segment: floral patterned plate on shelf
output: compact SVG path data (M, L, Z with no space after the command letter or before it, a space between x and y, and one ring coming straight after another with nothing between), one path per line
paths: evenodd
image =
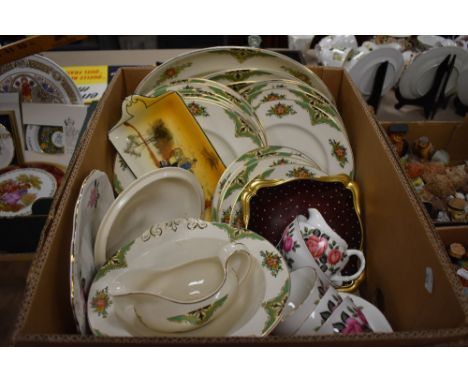
M289 291L290 281L287 266L279 253L274 246L260 236L250 231L233 228L223 223L210 223L202 220L190 218L173 220L153 226L140 236L123 247L97 272L90 290L88 301L88 317L92 332L98 336L191 336L195 337L210 336L265 336L271 332L279 322ZM131 304L122 306L109 294L109 286L121 275L129 270L141 268L159 270L170 269L180 265L187 261L187 256L193 261L211 257L217 254L219 249L231 241L245 245L252 259L249 274L237 290L236 295L224 312L220 316L203 326L187 332L162 333L149 329L136 314ZM201 320L204 316L203 311L196 311L192 314ZM188 321L192 316L187 316Z
M265 102L257 109L257 114L264 128L269 144L280 144L289 146L303 152L315 161L322 170L328 175L345 174L353 177L354 169L354 162L352 150L344 127L339 120L334 119L322 110L301 101L281 100Z
M306 83L322 92L328 99L334 99L327 87L317 75L303 65L292 59L284 55L274 52L257 48L239 47L211 47L213 48L202 49L180 55L172 59L157 67L143 79L135 91L136 94L147 94L153 89L162 84L167 84L178 80L196 77L202 77L208 74L224 70L250 68L260 68L263 70L273 70L288 74Z
M86 334L87 330L87 317L86 302L89 289L96 270L94 262L94 243L99 226L107 210L114 200L114 196L112 191L112 187L107 176L104 172L98 170L94 170L84 179L75 205L72 234L70 265L70 290L71 304L77 328L81 334Z
M18 169L10 171L0 175L0 217L10 217L24 215L30 215L32 212L32 204L39 198L53 197L57 187L57 183L53 175L43 170L30 168L26 169Z
M0 123L0 169L2 169L10 165L10 164L14 158L15 154L15 149L12 137L9 131Z
M83 103L79 90L73 81L69 76L61 67L51 60L39 55L33 55L28 57L6 64L0 66L0 93L7 93L16 92L20 93L22 102L47 103L78 104Z

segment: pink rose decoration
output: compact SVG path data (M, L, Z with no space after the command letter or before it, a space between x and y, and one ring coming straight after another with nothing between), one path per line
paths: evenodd
M343 334L347 334L360 333L364 332L363 326L356 320L351 317L346 320L344 329L342 332Z
M328 255L328 263L333 265L337 263L341 260L342 256L342 254L339 250L335 248L330 251Z
M320 258L321 256L325 251L328 246L328 242L325 238L321 238L311 235L308 239L306 243L307 246L311 254L314 258Z
M283 244L282 242L283 249L284 251L289 252L293 247L294 242L292 238L292 237L286 235L283 239Z

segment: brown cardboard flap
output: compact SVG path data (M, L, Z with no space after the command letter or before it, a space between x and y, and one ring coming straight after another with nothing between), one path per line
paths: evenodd
M462 160L460 161L468 160L468 117L465 117L464 121L454 129L450 140L448 144L446 149L450 154L452 160Z
M115 153L107 138L107 132L120 118L122 100L133 91L150 68L125 68L118 72L101 100L82 140L80 150L72 167L69 176L40 252L34 262L28 280L25 297L14 336L14 341L19 344L122 345L300 345L430 344L450 342L467 337L466 319L468 310L460 285L453 272L440 242L405 177L385 139L349 76L341 70L314 68L327 84L335 98L346 126L355 157L357 181L360 187L363 224L365 232L365 253L367 260L367 279L361 294L383 310L396 332L392 334L375 334L349 337L327 336L292 338L172 338L101 338L77 335L70 306L69 289L69 252L74 206L82 181L92 169L101 169L111 177ZM433 291L429 294L424 285L426 268L431 268L434 279Z

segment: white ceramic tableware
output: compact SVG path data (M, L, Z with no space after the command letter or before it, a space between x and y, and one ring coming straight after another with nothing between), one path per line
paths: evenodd
M358 44L356 39L354 35L331 35L323 38L320 41L317 45L322 49L333 48L343 49L348 48L357 48Z
M139 178L123 191L112 204L103 219L98 231L94 249L95 263L96 267L100 267L124 244L141 233L149 226L156 223L180 217L202 217L204 213L204 197L202 188L193 174L188 171L174 167L167 167L151 171Z
M94 259L94 244L97 232L100 224L109 207L115 199L112 191L112 187L107 176L104 172L97 170L93 170L85 179L82 184L75 206L72 232L70 266L70 289L71 303L74 316L78 331L82 334L86 334L86 298L93 278L96 271Z
M345 66L354 82L355 82L362 94L367 96L371 94L373 87L375 77L378 67L387 60L388 64L382 89L382 94L384 94L392 88L397 82L400 77L404 67L404 61L402 53L398 50L390 47L377 47L372 50L362 51L351 59Z
M164 332L182 332L191 330L201 327L217 317L228 307L234 298L240 285L245 279L250 268L250 262L251 258L243 244L237 243L228 243L221 248L215 257L194 260L170 269L160 270L145 268L130 270L119 276L109 287L109 295L113 298L116 305L116 312L125 311L126 305L132 305L136 316L144 325L153 330ZM242 255L244 263L237 266L230 261L232 257Z
M326 292L313 309L309 309L308 315L304 318L298 328L293 334L299 336L304 335L312 335L317 334L317 332L343 301L338 291L336 291L331 285L326 291Z
M6 128L6 127L0 124L0 169L7 167L11 163L13 159L15 154L15 150L13 141L12 137L10 133Z
M317 334L355 334L360 333L373 332L369 325L368 320L361 310L353 302L351 298L346 297L334 310L330 316L317 331ZM309 327L304 327L304 335L308 332Z
M262 237L248 230L236 229L225 224L208 222L191 218L169 221L153 226L132 242L121 248L96 274L88 298L88 321L94 335L109 336L172 336L176 337L227 336L267 336L279 322L289 293L289 272L286 263L274 246ZM228 243L239 243L244 245L251 257L250 270L246 278L240 285L234 298L224 312L208 324L187 332L167 333L148 329L136 316L133 306L129 305L117 315L115 299L109 295L109 286L121 275L132 269L171 269L191 261L206 259L217 255L220 249ZM234 256L230 262L232 269L237 269L238 264L245 264L244 256Z
M288 299L281 321L275 329L274 335L287 336L293 335L301 326L310 314L324 298L329 299L333 292L329 290L329 282L323 274L321 275L314 270L316 269L309 267L303 267L291 272L291 288L290 293L295 297Z
M202 77L208 74L224 70L250 68L260 68L264 70L273 70L288 74L316 88L324 94L330 99L333 98L327 87L318 76L303 65L292 59L284 55L272 51L255 48L222 46L202 49L180 55L172 59L157 67L144 78L135 91L136 94L147 94L154 88L162 84L167 84L178 80L196 77Z
M32 212L32 206L35 201L40 198L49 198L54 196L57 186L57 182L53 175L46 171L38 168L25 168L8 171L0 176L0 217L10 217L24 215L30 215Z
M369 325L373 332L378 333L389 333L393 332L392 328L388 321L382 312L378 308L361 297L354 294L347 293L343 292L339 292L340 296L344 299L348 297L352 300L356 307L360 309L367 319Z
M300 214L285 230L280 245L283 256L287 259L293 270L305 266L311 266L318 268L328 276L334 285L340 285L340 283L352 281L358 278L365 269L365 259L361 250L349 249L347 243L335 232L331 229L317 209L311 208L309 211L309 220ZM346 276L341 275L341 270L344 269L352 256L358 257L359 261L359 265L358 269L354 274Z
M353 153L344 127L339 119L335 119L321 109L302 101L279 100L262 103L257 110L257 115L264 128L269 144L274 145L286 145L303 152L315 161L319 167L328 175L346 174L353 178L354 166Z
M325 66L334 67L343 67L344 65L349 59L353 51L351 48L342 49L334 48L323 50L320 53L320 59L321 63Z
M432 85L437 68L444 60L449 55L456 56L454 67L446 86L445 93L447 96L453 93L456 89L458 77L462 70L468 62L468 52L462 48L456 47L443 47L439 48L434 48L418 55L402 74L399 84L399 90L402 96L408 99L413 99L421 97L427 93Z
M443 45L446 39L444 37L435 35L420 35L416 37L418 38L417 39L420 44L427 49L444 46L445 45Z
M243 86L260 81L279 79L298 80L293 75L278 71L252 68L244 68L240 69L225 70L207 75L206 78L236 89L240 86Z
M267 146L262 148L250 151L237 158L237 160L231 163L226 169L219 180L213 196L212 207L212 220L217 221L220 204L224 197L227 189L238 174L244 169L249 168L253 168L254 164L266 158L276 158L276 163L282 162L287 163L291 162L307 164L318 168L315 162L300 151L288 147L280 146ZM243 183L239 183L237 187L242 188ZM245 182L249 179L245 178Z

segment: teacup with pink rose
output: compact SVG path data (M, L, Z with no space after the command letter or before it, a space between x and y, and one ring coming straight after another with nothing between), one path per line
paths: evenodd
M358 278L364 270L365 266L365 259L362 251L354 249L348 249L347 243L328 225L323 217L317 209L311 208L309 211L309 218L300 215L291 223L286 228L279 244L279 248L291 269L294 270L304 266L313 266L325 274L336 285L342 285L342 283L352 281ZM341 272L346 266L352 256L358 257L359 266L357 271L350 275L342 275Z

